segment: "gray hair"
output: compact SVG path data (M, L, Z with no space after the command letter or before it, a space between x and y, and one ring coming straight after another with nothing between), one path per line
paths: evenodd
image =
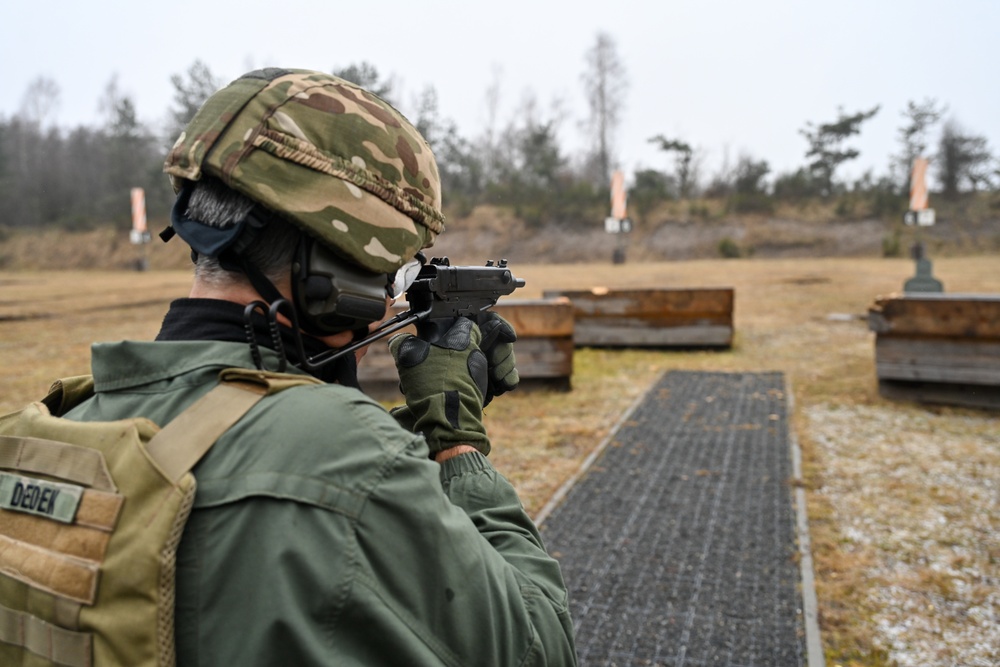
M225 229L234 225L244 218L255 205L254 201L227 186L216 178L205 176L196 183L188 204L187 216L206 225ZM273 218L243 253L243 257L274 283L289 276L300 234L296 227ZM221 266L216 258L198 255L195 272L198 279L210 284L219 285L248 282L245 274L228 271Z

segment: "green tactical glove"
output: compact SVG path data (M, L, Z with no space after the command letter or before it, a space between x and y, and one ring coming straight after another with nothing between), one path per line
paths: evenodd
M519 382L519 374L516 368L513 344L517 339L515 331L509 323L497 314L491 311L486 322L481 325L482 339L480 346L488 361L488 384L484 399L484 406L489 404L494 397L516 388Z
M433 454L459 444L469 444L486 455L491 447L482 422L484 398L488 389L488 361L479 347L483 335L471 319L460 316L449 330L436 342L430 343L411 334L400 334L389 340L389 348L396 364L406 404L392 410L392 414L401 425L412 432L423 434Z

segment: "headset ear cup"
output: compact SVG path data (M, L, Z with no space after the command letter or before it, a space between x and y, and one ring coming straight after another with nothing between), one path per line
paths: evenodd
M296 260L293 265L292 278L293 299L300 325L303 330L315 336L323 336L339 332L330 330L329 326L324 326L321 320L327 309L326 305L333 292L333 284L329 276L314 273L312 260L314 240L303 232L300 236L296 251Z
M293 297L301 328L312 335L321 336L367 328L371 324L384 318L386 310L386 287L388 276L383 273L374 273L352 264L324 247L308 235L303 234L296 252L296 260L292 268Z

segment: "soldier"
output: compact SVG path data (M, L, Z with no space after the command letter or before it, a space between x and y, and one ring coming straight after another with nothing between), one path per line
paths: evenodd
M65 416L82 422L144 416L162 426L214 386L223 368L278 368L287 354L290 374L306 368L323 382L296 386L264 399L218 440L194 470L198 492L178 550L175 640L179 665L568 665L576 661L565 588L558 564L548 554L512 487L485 458L491 447L481 419L485 397L517 385L510 347L513 331L497 317L481 328L462 317L438 345L404 336L391 341L407 402L395 416L357 390L355 356L350 353L322 366L317 360L354 340L384 315L393 278L444 230L439 177L432 152L417 131L391 106L358 86L319 72L269 68L248 73L210 97L179 138L164 165L178 194L170 229L190 245L197 265L190 297L172 302L156 341L97 344L92 348L96 395ZM489 366L489 381L484 385L476 364Z

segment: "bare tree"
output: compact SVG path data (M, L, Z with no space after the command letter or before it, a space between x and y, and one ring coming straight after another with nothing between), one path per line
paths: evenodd
M492 79L485 92L486 122L482 136L476 143L481 155L481 160L484 171L484 177L487 182L497 180L500 169L500 158L498 142L498 127L501 89L502 69L499 64L494 64L492 70Z
M39 76L30 83L23 97L19 116L25 121L41 127L55 114L59 105L60 90L58 84L51 78Z
M592 137L594 145L593 149L602 186L609 182L614 159L613 142L615 133L620 123L628 84L624 65L619 58L614 40L609 34L601 32L597 34L593 47L586 53L586 67L582 79L589 108L589 116L586 123L588 134Z

